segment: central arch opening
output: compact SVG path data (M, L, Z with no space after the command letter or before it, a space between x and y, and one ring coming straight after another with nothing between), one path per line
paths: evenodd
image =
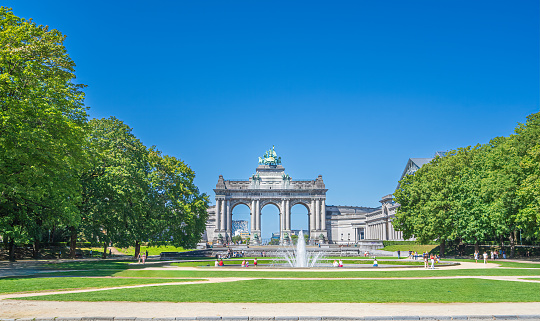
M261 210L261 230L262 244L274 244L274 243L279 244L280 227L279 208L274 203L269 203L264 206ZM277 243L276 242L276 236L277 238Z
M241 203L236 205L232 208L232 229L231 233L232 239L234 243L246 243L250 237L250 228L251 224L250 209L246 204Z
M291 230L292 238L295 239L301 230L304 236L309 240L309 220L308 209L306 205L300 203L295 205L290 209L291 217L291 226L290 224Z

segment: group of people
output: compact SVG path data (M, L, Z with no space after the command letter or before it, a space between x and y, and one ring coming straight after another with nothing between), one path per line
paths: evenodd
M341 259L338 260L340 261L334 260L333 263L333 267L343 267L343 263Z
M223 259L219 258L221 259L216 259L214 265L215 267L219 267L224 266L224 264ZM241 264L241 267L249 267L250 264L249 261L244 259ZM258 263L257 260L257 258L256 257L253 261L253 265L256 267Z
M499 259L499 254L498 250L493 250L489 251L491 252L489 256L485 250L482 256L484 265L485 264L487 264L488 258L490 255L491 259L491 260L495 260ZM474 254L475 263L477 263L480 256L479 251L475 251ZM506 254L504 250L502 250L502 255L503 259L506 259Z
M439 263L440 261L440 257L441 256L432 254L432 253L425 252L421 255L423 256L424 264L424 268L429 269L427 268L435 269L435 265L434 267L435 262Z
M249 267L249 260L243 260L241 264L241 267ZM253 262L253 264L256 268L257 264L257 258L255 258Z
M140 264L142 260L142 265L143 263L144 265L148 257L148 250L146 250L145 254L143 254L139 253L138 256L138 264Z
M219 254L217 256L218 259L226 258L228 259L232 257L234 258L239 257L244 257L245 253L242 249L242 251L233 251L230 247L227 251L227 253L223 256Z

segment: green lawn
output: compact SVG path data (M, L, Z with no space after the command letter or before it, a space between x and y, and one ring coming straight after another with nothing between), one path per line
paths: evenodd
M96 292L54 295L26 298L32 300L79 301L118 301L151 302L163 301L172 302L251 302L256 303L329 302L438 302L446 303L453 302L536 302L540 301L540 284L476 279L444 279L440 280L260 280L240 281L232 283L201 284L174 286L162 286L146 288L137 288L117 290L107 290Z
M176 282L191 281L193 280L173 279L150 279L108 278L92 278L70 277L62 277L58 278L6 278L0 280L0 294L23 292L34 292L50 290L64 290L71 289L94 288L102 288L119 286L123 286L143 284L161 283Z
M324 270L302 271L281 271L277 268L276 271L258 271L257 268L251 267L234 271L219 270L221 269L213 267L194 271L190 270L183 271L179 270L126 270L113 274L114 276L131 277L141 277L150 278L154 277L165 278L199 278L222 277L242 277L265 278L380 278L403 277L456 276L540 276L540 270L536 269L472 269L438 270L426 270L422 268L408 271L398 271L386 270L370 271L339 269L340 273L332 269Z
M501 267L510 268L540 268L540 262L536 263L528 263L514 262L503 260L488 260L488 264L489 263L499 264ZM465 262L475 262L475 260L473 259L450 259L446 261ZM483 264L483 259L479 259L477 264Z
M106 269L120 269L137 268L128 264L132 263L137 261L135 260L126 261L110 260L80 260L78 261L68 261L56 263L51 263L45 264L41 267L45 269L56 270L83 270Z
M381 250L393 252L397 251L401 251L401 255L404 256L408 256L408 251L418 252L420 256L424 251L429 252L434 251L432 250L439 246L437 245L420 245L413 244L409 245L390 245L383 248Z
M141 253L145 253L148 249L149 255L160 255L161 252L182 252L189 251L189 249L185 249L181 247L167 246L141 246L141 250L140 248ZM125 254L133 256L135 253L135 249L134 247L131 247L127 248L117 248L117 250Z
M172 266L191 267L214 266L215 260L204 260L199 261L191 261L187 262L171 263ZM397 260L381 260L377 261L381 264L392 265L423 265L423 261L409 262L411 261L402 261L395 259ZM343 261L344 265L353 264L360 264L369 265L373 264L373 259L344 259ZM224 265L235 265L240 266L243 260L244 259L228 259L224 260ZM275 260L263 259L258 259L258 264L272 264ZM326 264L331 264L333 260L323 260ZM253 264L253 259L248 259L251 267ZM283 263L286 261L281 261L278 263Z

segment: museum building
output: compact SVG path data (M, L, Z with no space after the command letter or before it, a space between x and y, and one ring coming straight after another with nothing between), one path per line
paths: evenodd
M259 158L259 165L256 169L256 173L246 180L226 180L220 174L215 190L215 205L208 208L208 219L203 239L211 244L221 244L230 242L234 233L232 214L234 207L241 204L246 205L250 210L250 244L261 245L261 209L268 204L273 204L279 209L280 243L286 245L292 232L291 227L291 208L299 204L307 208L309 237L311 243L348 244L376 240L403 240L402 232L394 230L392 223L399 205L393 201L391 194L382 197L380 201L381 206L376 208L353 206L340 206L326 205L326 194L327 190L321 175L312 180L293 180L286 172L282 165L273 148ZM404 176L413 173L434 158L410 158L400 179ZM444 156L439 151L435 156Z

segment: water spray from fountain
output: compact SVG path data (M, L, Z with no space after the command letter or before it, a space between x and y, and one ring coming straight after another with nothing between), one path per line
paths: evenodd
M300 231L298 236L298 240L295 249L294 247L290 250L286 250L283 252L283 256L287 263L291 267L314 267L317 262L321 257L322 252L308 252L306 249L306 244L304 236L302 231ZM292 245L292 238L291 243Z

